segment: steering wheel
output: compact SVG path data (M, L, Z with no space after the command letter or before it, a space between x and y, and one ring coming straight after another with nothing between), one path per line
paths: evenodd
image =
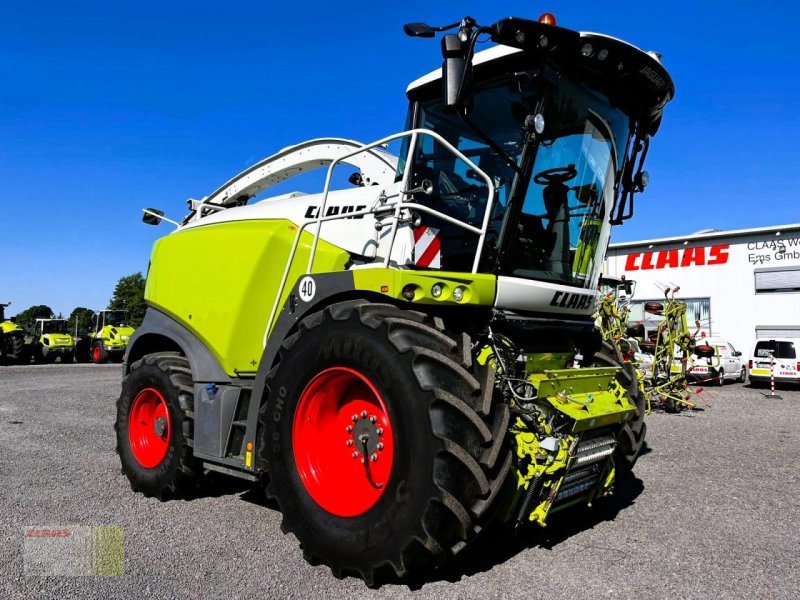
M577 176L577 170L574 164L571 164L566 167L559 167L543 170L534 176L534 182L540 185L562 184L573 179Z

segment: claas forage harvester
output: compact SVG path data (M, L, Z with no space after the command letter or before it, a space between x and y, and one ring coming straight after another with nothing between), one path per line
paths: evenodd
M147 314L126 350L123 388L117 404L117 443L123 469L134 490L163 499L188 493L205 471L215 471L263 484L283 513L283 529L296 535L308 560L327 564L336 575L357 574L370 584L388 577L409 577L447 563L490 524L548 523L555 512L570 506L585 506L610 493L633 466L643 442L645 406L632 366L595 329L596 288L612 227L632 216L633 197L647 181L642 162L675 87L657 56L614 38L561 28L549 14L538 21L510 18L483 27L468 17L449 27L407 24L405 33L425 39L442 30L443 67L409 85L407 130L367 145L328 137L289 147L247 169L201 200L189 200L189 213L180 222L167 219L162 211L146 208L145 222L171 221L177 228L154 244L146 289ZM322 193L289 193L262 199L271 186L321 165L329 168ZM332 171L343 164L353 170L349 188L332 190ZM495 46L476 54L477 40L491 40ZM398 157L387 152L389 142L402 142Z

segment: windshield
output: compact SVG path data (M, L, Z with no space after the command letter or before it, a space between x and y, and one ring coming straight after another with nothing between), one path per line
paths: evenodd
M128 318L126 311L105 311L103 315L104 317L104 326L109 326L122 327L127 326Z
M626 142L630 126L623 112L610 107L606 99L585 87L561 80L557 86L537 84L530 74L520 74L476 88L469 119L507 155L502 157L476 130L452 112L443 110L438 100L421 104L417 126L437 131L491 177L497 190L482 260L484 268L516 277L552 281L583 287L595 287L610 233L608 215L614 199L616 175L625 151L617 146ZM414 157L412 181L417 185L427 178L433 185L433 193L422 201L446 214L475 226L481 226L487 199L486 185L475 172L429 137L424 136ZM475 250L476 236L425 215L423 225L435 228L441 241L441 269L469 271ZM541 144L526 143L525 119L541 112L546 124ZM536 158L526 161L525 152Z
M66 321L57 321L46 321L42 322L42 334L62 334L67 333L67 325Z

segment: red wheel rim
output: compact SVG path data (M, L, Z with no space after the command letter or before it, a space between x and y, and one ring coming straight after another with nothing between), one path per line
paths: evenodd
M384 492L392 469L394 444L391 421L383 399L369 379L358 371L345 367L334 367L322 371L311 380L300 397L293 423L293 454L300 478L309 495L325 510L340 517L353 517L364 513L374 506ZM364 455L363 445L366 440L368 457Z
M93 349L93 358L95 362L99 362L101 354L101 350L99 346L95 345Z
M162 462L168 452L171 429L171 422L166 401L161 393L153 388L146 388L139 393L134 400L131 409L128 422L129 441L134 456L141 466L148 468L154 468Z

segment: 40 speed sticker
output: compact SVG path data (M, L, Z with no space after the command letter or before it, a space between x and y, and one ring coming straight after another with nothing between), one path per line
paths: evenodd
M316 286L315 282L312 277L306 275L300 282L298 288L299 295L302 301L308 303L314 298L316 290Z

